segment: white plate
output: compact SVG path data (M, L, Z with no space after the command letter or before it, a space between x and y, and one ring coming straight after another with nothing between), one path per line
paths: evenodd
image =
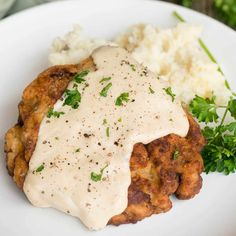
M20 192L6 172L3 148L3 140L5 131L17 121L17 104L24 88L36 75L47 67L48 48L55 37L63 34L72 28L72 25L78 23L83 26L89 35L99 37L111 38L117 33L122 31L132 24L143 22L152 23L160 27L174 26L177 22L172 16L172 11L176 10L192 23L201 24L205 27L203 38L220 63L235 92L236 90L236 33L222 24L198 13L173 5L156 1L122 1L103 0L87 1L67 1L48 4L19 13L0 22L0 97L0 140L1 144L0 175L1 188L0 193L0 235L5 236L22 235L27 236L40 235L87 235L130 235L151 235L168 236L172 234L176 236L236 236L236 175L225 176L220 174L203 175L204 183L201 193L191 200L187 201L181 201L173 199L173 209L167 213L153 216L133 225L125 225L118 227L109 226L98 232L90 232L82 226L78 219L67 216L52 209L42 209L31 206L26 199L21 191Z

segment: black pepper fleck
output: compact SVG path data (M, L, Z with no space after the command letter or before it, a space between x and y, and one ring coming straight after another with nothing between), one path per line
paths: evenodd
M86 133L84 133L84 137L86 138L90 138L88 137L92 136Z

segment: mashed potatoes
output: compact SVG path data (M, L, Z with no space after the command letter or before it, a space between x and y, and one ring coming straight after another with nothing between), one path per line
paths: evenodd
M112 43L102 39L93 39L89 38L84 35L81 27L77 25L76 25L73 30L67 34L66 34L64 38L56 38L53 43L51 49L51 51L49 55L49 61L50 65L51 65L74 64L79 62L91 55L92 51L98 47L102 46L103 45L113 45Z
M171 87L175 94L184 102L188 104L195 95L206 97L216 96L216 102L223 105L228 99L230 95L230 91L225 86L225 79L218 70L217 65L210 60L200 47L197 40L200 36L202 31L201 27L180 23L175 28L159 29L151 25L146 25L142 24L131 27L128 31L118 36L112 41L93 39L85 37L80 27L75 27L73 31L68 33L63 39L58 38L53 42L49 58L50 65L77 63L89 56L94 49L102 45L118 45L127 49L138 62L142 63L164 80L169 81Z

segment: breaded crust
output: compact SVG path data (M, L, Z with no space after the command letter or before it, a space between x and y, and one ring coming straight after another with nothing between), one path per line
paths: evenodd
M128 194L128 206L124 212L112 218L108 223L116 225L127 223L134 223L153 214L165 212L171 209L172 205L169 196L174 193L178 199L189 199L193 197L200 191L202 184L202 179L200 175L203 170L203 161L200 152L205 143L199 126L194 120L191 115L187 113L190 125L190 129L186 139L174 134L155 140L147 145L139 143L134 146L130 161L130 167L132 179ZM36 144L41 121L48 111L62 95L67 87L69 82L73 79L74 75L84 70L94 71L96 69L91 57L77 65L54 66L41 73L32 83L27 86L23 93L22 100L19 104L19 116L18 123L8 131L5 137L5 148L8 172L13 178L19 188L22 189L25 177L28 170L28 165ZM178 153L178 155L173 154Z

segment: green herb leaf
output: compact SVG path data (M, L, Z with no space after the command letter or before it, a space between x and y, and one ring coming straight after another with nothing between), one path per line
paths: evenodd
M107 124L107 120L105 119L103 119L103 125Z
M216 171L225 173L227 175L230 173L234 173L236 169L236 145L235 147L236 139L236 132L235 134L236 127L236 123L227 125L228 127L223 126L219 126L214 128L210 127L204 127L203 133L207 141L206 145L202 151L202 155L204 160L205 172L207 173ZM226 132L223 130L227 130ZM232 130L233 132L229 131Z
M111 88L112 84L113 83L108 83L102 90L100 93L100 96L107 97L108 90Z
M105 167L100 170L100 173L91 172L91 173L90 177L92 181L97 182L102 180L102 176L104 171L108 166L107 164Z
M48 110L47 117L49 118L53 117L51 116L58 118L60 117L60 115L66 114L63 112L54 111L53 108L51 108Z
M179 150L177 149L176 149L173 154L172 156L173 160L179 159L178 158L180 154Z
M236 133L235 100L231 98L227 106L217 106L214 101L214 99L206 99L196 96L190 104L190 108L194 116L200 120L198 121L211 122L215 122L218 120L217 109L225 109L225 111L220 123L220 124L215 127L206 126L202 131L203 134L206 139L207 143L203 149L202 154L204 162L205 171L206 173L213 172L222 172L227 175L235 172L236 168ZM225 125L225 118L229 112L234 120L234 121Z
M211 139L213 139L215 135L216 134L214 129L212 127L206 126L202 131L203 134L205 138L209 141L211 141Z
M224 131L227 131L232 132L236 137L236 122L232 122L228 124L224 126L223 125Z
M128 102L129 100L129 93L125 92L123 93L121 93L119 97L118 96L115 102L115 105L118 106L122 106L123 104L123 102Z
M149 92L152 94L156 93L155 92L151 87L150 85L149 90Z
M74 109L77 109L78 108L81 101L81 96L80 92L76 89L72 90L66 90L65 93L65 99L63 105L63 106L66 105L70 106Z
M217 121L219 117L216 110L217 108L216 104L215 103L215 97L211 98L213 99L206 98L208 99L205 99L196 95L194 99L191 102L189 106L190 110L194 116L195 117L201 122L209 123L210 122L215 122Z
M166 93L167 95L171 96L172 100L173 103L174 101L176 96L172 91L171 87L167 87L169 88L163 88L163 89Z
M76 83L80 84L85 81L84 77L88 75L89 71L85 70L87 71L83 71L79 73L74 76L74 81L75 79Z
M131 69L134 71L136 71L136 68L134 64L130 64Z
M108 126L106 129L106 136L109 137L110 135L110 131Z
M102 175L103 174L98 173L100 174L94 173L96 172L91 172L91 180L93 180L95 182L101 181Z
M232 117L236 119L236 99L230 99L228 106L229 106L229 110L231 114Z
M118 120L118 122L122 122L122 118L120 117Z
M98 82L101 83L111 80L111 77L105 77Z
M77 153L80 152L80 148L78 148L74 151Z
M36 173L40 172L44 169L44 165L43 164L39 166L35 171Z

